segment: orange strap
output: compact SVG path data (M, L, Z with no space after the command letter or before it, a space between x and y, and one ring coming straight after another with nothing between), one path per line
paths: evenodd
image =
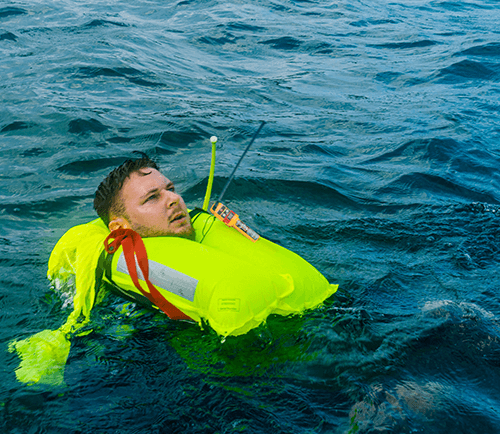
M155 305L165 313L172 319L191 319L162 296L153 284L149 281L149 263L145 246L143 241L138 233L130 229L116 229L110 233L104 242L105 249L107 253L112 254L117 251L121 244L129 273L134 284L139 291ZM149 292L143 289L138 279L136 264L136 259L148 288ZM111 243L110 244L110 239L114 239Z

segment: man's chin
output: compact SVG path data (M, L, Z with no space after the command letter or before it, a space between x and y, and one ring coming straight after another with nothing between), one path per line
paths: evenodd
M194 241L195 239L195 229L191 225L179 228L175 231L168 231L156 230L148 228L140 227L134 229L142 238L161 237L175 237L187 239Z

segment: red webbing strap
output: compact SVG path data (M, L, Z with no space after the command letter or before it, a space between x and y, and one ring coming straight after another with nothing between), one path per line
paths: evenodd
M158 307L172 319L191 319L162 296L160 293L149 280L149 263L145 246L143 241L138 233L130 229L118 229L111 232L105 240L104 244L106 252L111 254L117 251L121 244L129 273L132 280L137 289L156 306ZM138 277L136 265L136 258L149 291L144 290L140 284ZM109 239L114 239L111 243Z

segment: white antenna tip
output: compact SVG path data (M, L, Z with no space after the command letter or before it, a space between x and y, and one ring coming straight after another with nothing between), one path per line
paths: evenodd
M216 136L212 136L210 139L210 140L212 143L216 143L218 139L217 138Z

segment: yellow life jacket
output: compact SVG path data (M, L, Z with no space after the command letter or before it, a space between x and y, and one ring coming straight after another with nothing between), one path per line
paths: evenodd
M254 243L206 212L199 212L191 219L196 235L195 241L174 237L143 238L149 261L149 279L164 298L197 323L206 322L221 336L240 335L263 323L270 314L286 315L299 313L317 306L336 291L338 285L331 285L322 274L300 256L261 237ZM122 247L107 257L105 279L131 298L150 304L133 282L125 260ZM142 288L147 291L145 280L137 267ZM100 226L106 229L100 219L91 223Z

